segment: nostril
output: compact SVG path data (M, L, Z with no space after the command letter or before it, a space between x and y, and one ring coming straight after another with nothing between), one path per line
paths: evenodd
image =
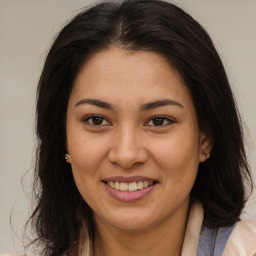
M115 166L120 166L124 169L129 169L135 166L138 166L143 164L147 161L148 157L147 152L142 148L138 145L130 146L124 143L119 143L122 144L117 147L113 147L108 153L108 159L114 167Z

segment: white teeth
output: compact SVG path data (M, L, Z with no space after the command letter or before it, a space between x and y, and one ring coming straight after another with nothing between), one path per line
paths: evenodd
M128 192L127 191L131 192L136 191L141 189L146 188L150 186L155 182L151 181L142 181L127 183L122 182L118 182L108 181L107 184L112 188L116 189L117 190L124 191Z
M111 181L110 180L109 185L113 188L115 188L115 183Z
M147 186L148 188L149 182L148 181L144 181L143 185L145 189Z
M137 185L138 190L139 189L143 189L143 181L139 181Z
M115 182L115 189L119 190L120 188L120 183L119 182Z
M122 191L129 191L129 184L127 183L122 183L121 181L119 189Z
M137 183L135 182L131 182L133 183L129 183L129 191L136 191L137 189Z

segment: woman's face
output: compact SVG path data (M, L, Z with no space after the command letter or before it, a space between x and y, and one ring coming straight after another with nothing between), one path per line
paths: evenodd
M116 47L96 54L87 61L76 78L68 103L66 130L67 130L67 150L71 157L70 161L76 184L83 198L92 209L96 222L126 230L146 229L158 225L163 224L174 217L178 219L187 214L190 192L196 178L199 163L205 161L202 153L209 153L209 142L207 137L199 131L194 107L190 94L181 77L163 57L155 53L142 51L127 51Z

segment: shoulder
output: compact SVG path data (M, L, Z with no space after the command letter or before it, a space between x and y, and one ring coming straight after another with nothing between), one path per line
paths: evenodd
M223 256L252 256L256 255L256 220L249 220L247 221L242 221L238 222L238 223L233 230L229 238L224 251Z
M200 234L198 247L197 251L197 255L200 256L212 255L216 256L218 255L222 255L228 240L233 230L237 224L236 222L233 226L226 227L220 228L208 228L204 226L203 225Z
M197 255L204 256L208 255L239 256L256 256L256 220L252 220L248 221L241 221L229 227L210 229L203 226L200 235L198 247L197 251Z

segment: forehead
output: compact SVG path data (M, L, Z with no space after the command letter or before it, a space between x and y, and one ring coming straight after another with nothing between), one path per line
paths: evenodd
M108 50L102 51L95 54L88 60L86 62L80 71L74 83L74 86L71 94L71 98L81 99L81 97L97 97L107 101L117 101L121 99L127 102L146 101L169 97L175 98L181 100L186 104L190 105L192 102L190 94L179 72L170 65L164 57L156 53L145 51L130 51L118 48L111 48Z

